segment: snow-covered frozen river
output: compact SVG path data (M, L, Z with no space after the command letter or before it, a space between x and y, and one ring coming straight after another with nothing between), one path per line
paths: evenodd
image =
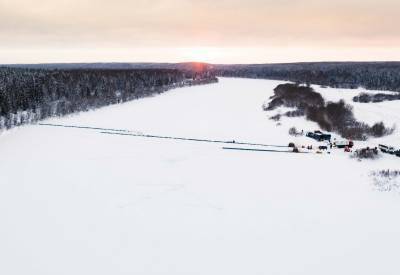
M389 156L375 162L368 161L358 162L343 154L329 155L226 151L221 144L110 135L94 130L31 125L0 134L0 274L85 274L139 274L143 275L170 274L238 275L247 274L300 274L309 275L400 274L400 267L397 262L400 243L400 192L379 192L374 189L369 176L371 171L399 167L400 159ZM164 94L65 118L46 120L51 123L131 130L146 134L227 140L286 145L291 141L287 131L291 126L312 131L316 125L301 118L284 119L279 128L262 109L262 104L271 96L278 81L235 79L221 78L218 84L177 89ZM390 123L400 122L396 109L396 101L371 106L365 105L354 106L356 116L369 122L387 118ZM359 92L317 88L326 98L349 98ZM400 140L398 131L386 141Z

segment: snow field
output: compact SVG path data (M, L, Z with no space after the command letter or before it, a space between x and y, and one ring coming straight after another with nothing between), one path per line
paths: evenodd
M399 167L399 158L386 156L376 161L356 161L338 151L330 155L226 151L221 144L149 139L138 137L106 135L94 130L60 128L32 125L13 130L0 136L0 274L7 274L230 274L350 274L399 274L398 255L400 224L397 218L400 208L399 192L379 192L373 189L369 175L371 171ZM290 142L311 143L310 139L289 137L288 129L293 126L306 130L314 130L316 125L301 118L283 118L280 126L268 118L273 114L262 111L262 104L271 96L278 81L235 79L221 78L218 84L177 89L153 98L147 98L82 114L45 121L50 123L133 130L147 134L230 140L286 145ZM357 119L381 120L382 116L389 121L400 122L393 102L376 105L354 106ZM341 91L317 88L326 98L337 92L347 100L351 97ZM382 140L394 142L399 139L397 133Z

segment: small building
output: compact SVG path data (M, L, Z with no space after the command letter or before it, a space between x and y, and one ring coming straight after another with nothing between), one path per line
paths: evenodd
M312 132L307 132L306 136L321 142L324 141L331 141L331 135L329 134L324 133L320 131L316 131Z

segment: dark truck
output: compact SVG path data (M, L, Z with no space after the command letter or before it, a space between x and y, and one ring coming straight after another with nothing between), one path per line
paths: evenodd
M329 134L324 133L320 131L316 131L312 132L309 132L305 135L320 142L325 141L331 141L331 135Z
M333 144L336 148L341 148L339 149L348 148L353 148L354 144L354 142L353 141L345 140L341 140L337 141L334 141Z

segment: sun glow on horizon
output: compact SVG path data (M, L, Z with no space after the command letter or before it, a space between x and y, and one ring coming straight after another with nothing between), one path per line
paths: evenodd
M348 48L332 47L327 48L313 47L175 47L169 47L163 48L159 47L135 48L67 48L52 48L34 49L15 49L7 51L0 51L0 64L26 63L73 63L112 62L161 62L173 63L178 62L202 62L214 64L267 63L282 63L316 61L381 61L400 60L400 47L383 48L379 47Z
M212 47L188 47L186 48L181 48L177 50L180 52L181 59L187 61L199 62L214 63L224 57L226 54L222 48Z

